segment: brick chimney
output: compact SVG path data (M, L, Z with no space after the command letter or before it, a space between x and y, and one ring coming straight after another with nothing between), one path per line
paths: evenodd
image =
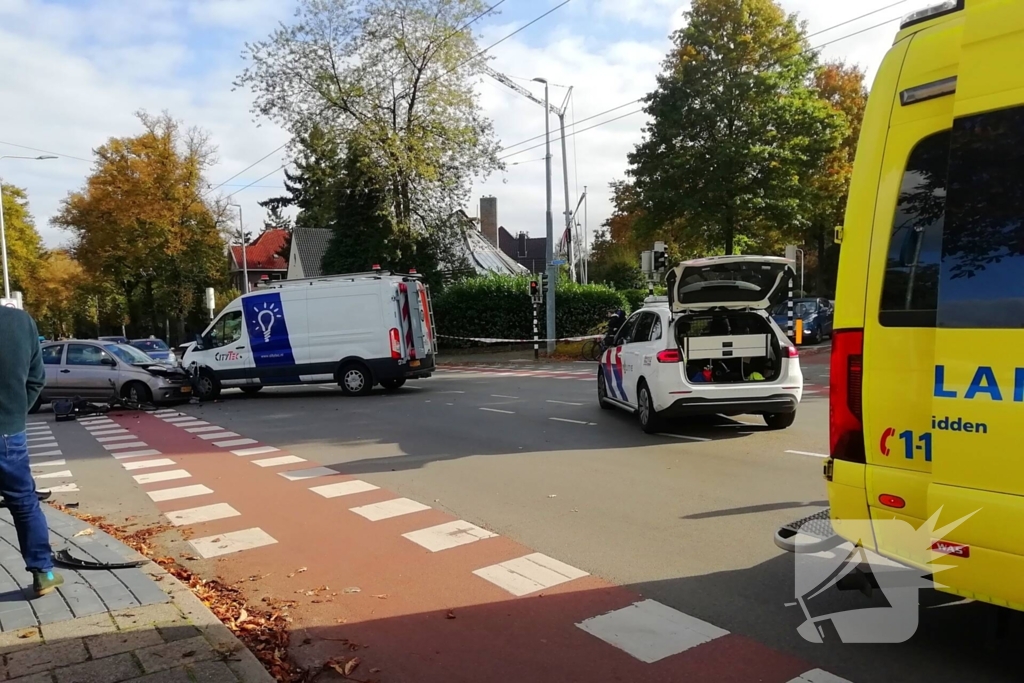
M495 247L499 246L498 239L497 202L496 197L489 197L480 198L480 220L481 232L486 239Z

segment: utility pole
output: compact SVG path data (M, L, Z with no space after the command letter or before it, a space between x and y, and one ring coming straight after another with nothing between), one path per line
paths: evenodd
M242 254L243 276L244 283L243 288L243 294L249 293L249 284L247 270L247 255L246 242L242 212L242 207L238 204L228 204L238 209L239 217L239 230Z
M576 282L576 273L575 262L573 258L573 248L572 213L570 212L566 146L565 123L564 115L571 92L571 88L562 106L559 116L563 173L564 203L564 218L566 242L566 256L569 266L572 281Z
M549 355L554 353L556 333L555 322L556 298L555 294L558 271L557 266L553 265L554 255L553 216L552 211L552 183L551 166L549 96L549 85L546 79L534 77L534 81L543 83L545 88L544 108L545 112L545 136L546 196L546 270L548 277L546 323L547 350Z

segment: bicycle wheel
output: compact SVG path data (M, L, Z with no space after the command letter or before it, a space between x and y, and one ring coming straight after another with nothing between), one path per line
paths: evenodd
M581 353L582 359L588 361L597 361L600 357L602 349L599 340L588 340L583 345Z

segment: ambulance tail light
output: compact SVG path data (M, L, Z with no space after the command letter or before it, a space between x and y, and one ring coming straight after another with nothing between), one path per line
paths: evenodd
M835 331L830 366L830 399L829 412L830 434L830 452L833 459L859 463L866 463L864 443L862 404L863 352L863 329L848 329Z
M659 363L678 363L682 361L682 353L677 349L665 349L657 353L656 358Z
M401 339L399 330L396 328L391 328L389 334L390 339L391 359L399 359L402 357L401 350Z

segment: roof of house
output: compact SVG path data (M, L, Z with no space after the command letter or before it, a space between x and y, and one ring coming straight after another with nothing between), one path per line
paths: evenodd
M303 276L308 277L319 277L323 275L322 268L322 261L334 232L327 228L294 228L292 235L292 249L297 249L302 266Z
M469 259L471 264L480 275L489 273L518 275L529 272L513 258L494 246L479 232L472 225L463 230L466 241L466 255Z
M245 258L247 268L254 270L287 270L288 266L287 260L281 255L287 248L290 235L288 230L271 228L264 231L246 247ZM231 245L231 251L232 259L237 269L241 269L243 262L241 246Z
M532 237L527 237L526 242L526 253L522 255L518 253L518 237L511 234L507 229L502 226L498 231L498 239L500 248L502 252L515 259L536 260L544 260L546 257L546 238L540 237L536 238Z

